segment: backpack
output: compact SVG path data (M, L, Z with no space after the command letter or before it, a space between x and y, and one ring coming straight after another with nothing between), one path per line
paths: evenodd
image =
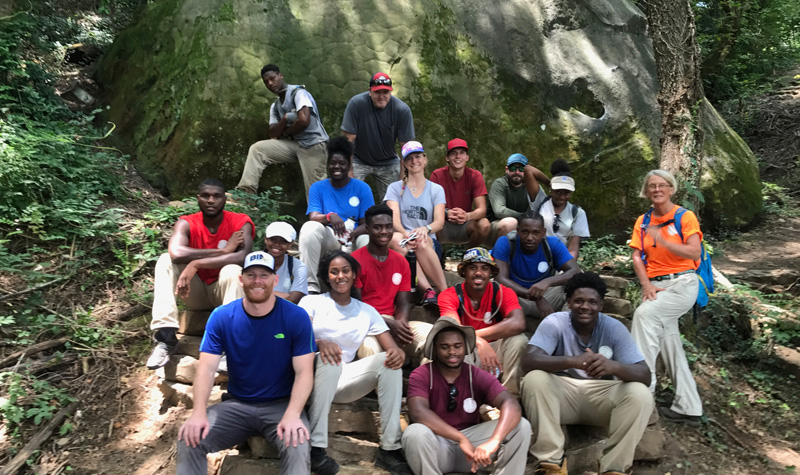
M491 309L492 321L494 323L498 323L503 320L503 316L497 313L498 306L497 301L497 296L501 286L496 282L492 281L492 305ZM466 315L464 305L463 284L457 284L455 287L455 291L459 302L458 315L462 325L466 325Z
M293 285L294 278L293 271L293 264L294 258L286 253L286 257L288 257L287 266L288 271L290 278L290 288L292 284Z
M549 272L536 281L530 283L532 284L549 277L556 275L557 271L548 240L546 235L540 243L542 247L545 259L549 267ZM511 275L511 264L513 261L514 254L516 250L521 244L516 230L509 232L506 236L509 241L510 249L508 267L509 265L509 272ZM519 278L527 283L529 281Z
M297 92L301 89L305 89L305 85L298 85L291 91L291 99L292 103L295 107L296 111L296 106L295 99ZM274 102L276 109L279 113L282 108L284 107L280 99L279 95ZM292 111L287 111L290 112Z
M698 267L696 271L700 285L695 305L700 307L704 307L708 304L709 296L715 295L714 288L714 283L711 259L702 241L701 242L701 254ZM676 230L682 241L684 240L681 227L682 216L687 210L682 207L678 207L672 219L658 225L659 229L674 223ZM650 223L653 207L644 214L642 223L640 227L641 237L643 243L646 230ZM646 257L642 252L642 260L647 266Z

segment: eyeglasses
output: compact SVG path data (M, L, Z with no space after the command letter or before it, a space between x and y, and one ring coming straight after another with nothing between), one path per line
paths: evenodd
M370 80L370 87L381 86L387 86L391 87L392 85L392 80L389 78L376 78L378 79L374 79Z
M454 384L449 384L449 399L447 407L447 412L452 412L457 408L457 403L456 398L458 394L458 390Z
M554 217L554 221L552 226L553 232L553 233L557 233L558 232L560 227L559 220L560 216L559 214L555 214Z
M508 166L508 170L511 172L520 172L524 171L525 166L521 164L513 164Z
M647 185L647 189L650 191L667 189L672 187L672 185L667 183L660 183L658 184L651 184Z

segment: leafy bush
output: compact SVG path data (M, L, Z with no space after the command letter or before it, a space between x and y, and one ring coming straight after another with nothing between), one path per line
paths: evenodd
M618 275L633 275L633 267L631 257L631 251L629 247L625 245L616 243L613 234L587 240L582 243L578 260L580 267L585 271L601 272L610 273Z

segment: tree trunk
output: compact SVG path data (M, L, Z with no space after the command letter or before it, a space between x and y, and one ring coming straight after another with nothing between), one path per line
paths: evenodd
M650 35L652 39L659 80L659 92L657 98L662 117L662 126L660 167L673 173L687 193L689 200L697 210L702 161L700 156L703 138L698 116L704 95L700 74L700 53L695 36L695 26L693 12L688 0L644 0L643 4L647 13Z

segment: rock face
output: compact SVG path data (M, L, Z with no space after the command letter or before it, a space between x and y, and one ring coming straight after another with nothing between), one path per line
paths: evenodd
M545 172L556 157L570 160L578 186L572 200L588 209L594 235L628 228L648 204L637 198L642 176L657 165L660 120L655 98L657 86L654 63L644 15L627 0L511 0L499 3L476 0L403 0L398 2L271 0L165 0L147 3L138 22L120 35L100 67L99 78L106 89L111 118L130 141L141 172L155 183L178 195L187 194L206 176L218 176L231 188L238 182L249 144L267 136L266 112L273 99L258 76L265 63L277 63L289 83L304 84L316 98L328 133L337 136L345 106L350 96L366 90L369 77L378 70L392 74L396 95L412 106L418 139L427 147L430 170L444 163L445 143L456 135L470 142L470 165L485 173L488 185L502 173L508 155L520 151ZM708 209L715 224L741 225L751 221L762 205L755 157L709 105L701 115L708 128L705 146ZM301 179L295 167L284 166L267 169L261 187L279 184L290 191L289 201L303 202ZM735 188L735 201L725 194Z

